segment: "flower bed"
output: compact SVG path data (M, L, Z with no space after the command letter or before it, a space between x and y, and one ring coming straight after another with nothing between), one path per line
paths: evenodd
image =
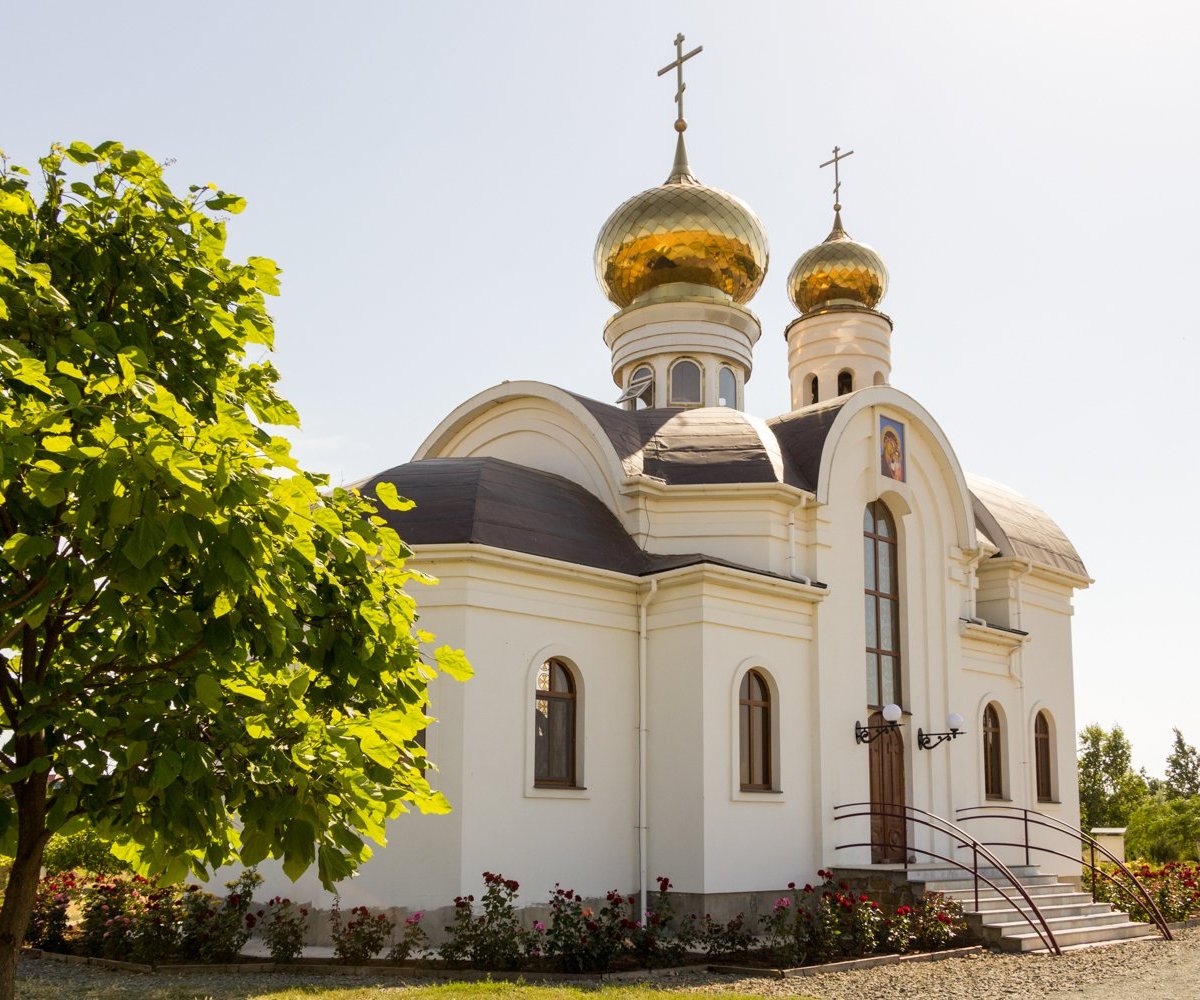
M638 919L635 896L612 892L593 906L572 889L556 885L547 904L548 920L523 924L517 905L519 883L496 873L484 873L484 892L477 907L474 896L457 897L446 939L434 956L420 913L409 914L398 928L387 916L359 906L343 913L335 900L331 921L335 955L346 965L377 964L377 957L390 945L385 962L429 969L551 972L581 974L675 966L698 961L731 960L764 968L791 967L877 955L946 949L969 943L960 905L934 892L889 914L866 895L821 870L819 885L792 885L755 924L740 913L725 922L706 914L676 915L670 880L661 876L643 919ZM144 964L233 962L255 928L259 930L275 962L297 962L307 928L308 911L279 896L256 909L251 892L261 879L252 870L227 886L231 891L222 900L191 885L185 889L156 887L136 876L99 876L84 880L70 873L43 879L27 943L46 950Z
M1142 884L1168 923L1200 918L1200 863L1174 862L1159 865L1140 860L1126 862L1126 867ZM1097 900L1111 903L1121 910L1128 910L1132 919L1145 922L1151 921L1150 915L1139 896L1129 891L1129 881L1116 865L1104 864L1103 868L1122 888L1103 875L1096 876L1089 870L1084 873L1083 885L1085 890L1092 891L1094 881Z

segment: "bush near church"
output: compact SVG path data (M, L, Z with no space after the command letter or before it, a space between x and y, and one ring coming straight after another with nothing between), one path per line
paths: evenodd
M471 895L455 900L454 919L437 957L443 963L492 971L553 970L565 972L605 972L614 969L676 965L696 957L737 960L760 965L804 965L877 954L941 949L967 942L967 931L960 905L934 892L889 914L865 894L821 871L818 885L791 886L755 927L742 913L723 923L707 915L676 916L669 878L660 877L644 920L636 919L636 897L612 891L594 907L573 890L556 885L548 902L549 918L524 927L517 910L518 883L497 873L484 873L485 893L477 912ZM229 893L221 899L198 888L157 887L138 875L78 876L72 871L48 876L40 885L27 943L49 950L152 964L179 962L228 962L234 960L253 932L260 932L276 962L298 959L309 911L278 897L256 909L251 896L261 879L251 870L227 885ZM384 914L356 906L344 915L336 905L332 931L336 956L349 965L373 960L392 942L386 961L398 964L431 957L421 912L408 915L399 928Z

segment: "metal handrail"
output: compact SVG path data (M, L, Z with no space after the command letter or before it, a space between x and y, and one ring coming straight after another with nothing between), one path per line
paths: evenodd
M1027 864L1031 849L1084 863L1092 873L1092 900L1096 902L1096 873L1102 874L1136 902L1142 902L1156 927L1165 940L1173 940L1173 936L1161 912L1146 888L1119 858L1088 834L1056 817L1023 807L988 804L979 806L963 807L957 810L960 821L980 819L1016 820L1014 813L1022 814L1025 836L1024 843L988 842L988 846L1003 846L1024 847ZM1071 836L1090 849L1091 861L1048 848L1030 844L1029 827L1031 823ZM1121 870L1131 884L1123 883L1097 865L1095 857L1097 850ZM972 815L960 815L986 809L997 810L997 813L980 813Z
M834 810L867 807L867 811L835 815L834 820L866 816L889 816L920 824L956 838L959 842L958 847L971 847L973 851L972 867L968 867L954 859L921 848L906 846L906 855L909 850L949 863L973 876L976 911L979 907L979 880L983 881L1001 895L1038 935L1048 950L1059 956L1062 952L1048 923L1032 898L1013 873L983 844L946 818L913 806L894 804L881 805L867 802L857 802L833 806ZM981 854L1017 891L1037 918L1038 924L998 885L979 871L979 858ZM876 847L885 845L872 841L862 843L835 845L835 850L857 847Z

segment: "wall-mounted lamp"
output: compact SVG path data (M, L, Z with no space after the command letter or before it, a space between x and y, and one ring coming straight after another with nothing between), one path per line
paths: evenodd
M962 727L964 723L963 717L957 713L950 713L947 718L947 726L948 732L936 733L925 733L922 728L918 730L918 748L927 750L939 746L941 743L956 739L963 731Z
M854 729L856 743L869 743L886 733L895 732L898 728L900 719L903 713L899 705L892 703L882 707L882 716L885 724L863 725L856 720Z

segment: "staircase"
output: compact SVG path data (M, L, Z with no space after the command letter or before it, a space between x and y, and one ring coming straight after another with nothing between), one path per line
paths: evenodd
M922 891L938 892L962 904L970 926L982 942L1005 951L1028 952L1046 948L1044 941L1021 914L1025 913L1038 923L1028 904L995 868L980 867L980 873L1000 886L1014 902L1016 907L980 878L977 905L974 880L961 869L932 864L911 867L909 878L918 894ZM1155 924L1132 921L1127 913L1117 911L1107 903L1094 903L1089 893L1077 891L1072 885L1058 882L1057 876L1041 873L1037 866L1009 866L1043 916L1061 949L1157 937Z

